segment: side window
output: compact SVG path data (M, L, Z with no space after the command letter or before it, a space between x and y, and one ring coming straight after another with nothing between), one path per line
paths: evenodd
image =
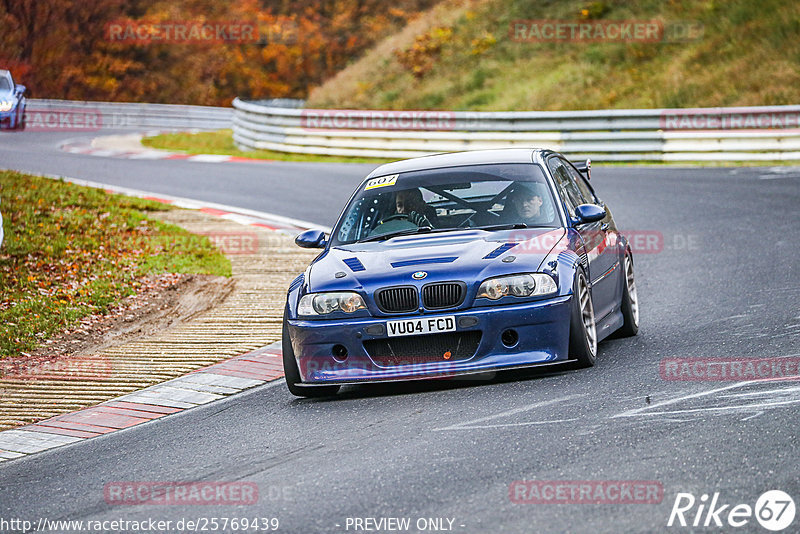
M585 179L581 173L571 165L567 163L562 163L565 169L580 192L583 199L583 203L596 203L598 202L593 192L586 182Z
M559 193L565 203L570 214L573 214L576 207L584 202L580 191L571 179L563 162L557 158L553 157L547 161L548 166L552 173L556 182Z

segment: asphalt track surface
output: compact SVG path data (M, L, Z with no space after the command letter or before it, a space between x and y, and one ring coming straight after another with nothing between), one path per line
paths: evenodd
M642 316L639 336L602 342L597 365L593 369L503 374L492 380L443 381L345 388L332 400L299 400L291 397L281 381L181 414L105 436L0 464L0 519L171 520L223 517L277 517L281 532L356 532L347 518L409 517L453 519L452 532L766 532L753 517L740 529L725 524L730 505L720 517L725 527L686 527L666 527L677 493L719 494L719 504L754 504L763 491L777 489L789 493L800 506L800 469L797 462L800 389L797 381L741 382L663 380L658 367L664 358L777 357L800 356L800 266L796 244L800 221L800 167L697 168L607 167L595 169L592 183L613 211L621 230L663 235L663 246L635 255ZM68 176L272 212L328 225L370 165L277 163L255 164L120 160L58 153L58 134L0 133L0 167ZM104 485L121 481L249 481L259 485L259 502L243 506L117 506L104 502ZM516 480L655 480L663 486L663 500L657 504L515 504L509 498L509 486ZM799 516L785 532L798 532ZM693 521L697 504L685 516Z

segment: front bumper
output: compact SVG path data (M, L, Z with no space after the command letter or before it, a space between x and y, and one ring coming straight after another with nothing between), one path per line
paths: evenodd
M453 312L425 313L424 318L455 316L457 332L481 331L481 339L473 356L456 361L441 360L410 364L401 362L402 357L415 355L399 355L400 365L379 365L367 352L364 342L375 339L385 339L387 335L370 335L367 329L402 317L325 320L288 320L289 331L302 382L310 384L345 383L444 377L567 360L571 295L539 301L531 301L518 304L478 307ZM506 329L514 329L518 335L518 342L510 347L503 344L501 337ZM337 345L346 347L347 357L333 356ZM462 318L473 325L461 328ZM418 338L424 342L424 334Z
M11 110L7 111L0 111L0 125L7 125L10 127L15 126L16 116L16 112L17 114L16 108L12 108Z

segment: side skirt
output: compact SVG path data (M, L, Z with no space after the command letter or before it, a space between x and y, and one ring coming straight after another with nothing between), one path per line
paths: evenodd
M598 343L620 328L624 324L624 319L621 311L618 306L616 310L608 314L596 324Z

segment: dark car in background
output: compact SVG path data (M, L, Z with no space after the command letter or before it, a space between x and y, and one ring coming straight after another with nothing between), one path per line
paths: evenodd
M23 85L15 84L11 74L8 70L0 69L0 129L10 129L25 130L25 120L26 98L23 96L27 88Z

